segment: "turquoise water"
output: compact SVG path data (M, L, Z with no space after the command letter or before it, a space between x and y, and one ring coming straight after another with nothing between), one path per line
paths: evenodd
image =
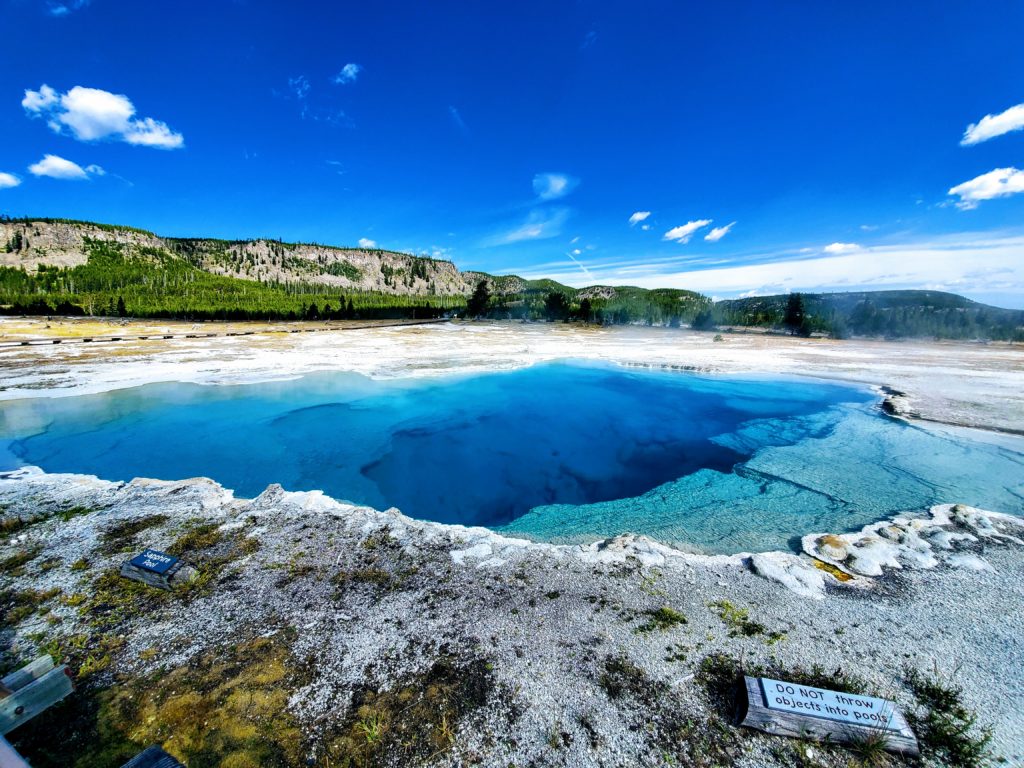
M395 506L414 518L491 527L544 540L573 541L633 531L717 553L792 546L794 537L812 530L851 530L896 512L953 500L1020 515L1024 501L1024 440L977 441L968 432L936 433L887 418L876 408L876 398L863 388L803 379L716 377L559 362L511 372L426 380L373 381L355 374L316 374L292 381L231 386L157 384L94 395L12 401L0 406L0 466L37 465L50 472L90 473L107 479L211 477L242 496L253 496L275 481L290 490L321 489L332 496L380 508Z

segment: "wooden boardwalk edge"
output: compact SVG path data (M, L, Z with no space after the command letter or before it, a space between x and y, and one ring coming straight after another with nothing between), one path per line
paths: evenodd
M107 343L125 341L134 341L213 338L271 334L285 334L363 330L381 328L389 328L436 324L449 322L448 318L437 318L370 325L348 326L336 326L317 328L287 328L246 331L214 332L194 332L170 334L152 333L141 335L117 335L62 338L44 337L0 341L0 351L30 346L46 346L64 344Z

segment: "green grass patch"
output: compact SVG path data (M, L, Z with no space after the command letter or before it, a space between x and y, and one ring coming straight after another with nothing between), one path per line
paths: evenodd
M41 550L37 546L29 549L21 550L1 560L0 561L0 573L12 576L20 576L24 574L24 566L38 556Z
M166 515L157 514L120 521L106 528L101 535L101 544L100 551L105 554L114 554L124 550L134 544L135 537L143 531L164 524L169 519Z
M769 631L765 625L750 619L748 609L740 608L725 599L709 603L709 607L713 609L728 628L730 637L744 636L749 637L764 635L766 643L771 645L784 638L786 633L775 631Z
M978 768L992 764L993 756L990 747L992 732L990 728L979 726L977 714L964 705L961 689L935 674L929 675L911 668L906 674L906 682L917 699L920 708L916 712L908 713L908 718L918 737L923 756L942 765L957 766L961 768Z
M684 625L688 623L688 619L684 614L669 606L663 606L657 609L646 612L647 620L635 629L637 633L644 634L656 631L666 631L675 627Z

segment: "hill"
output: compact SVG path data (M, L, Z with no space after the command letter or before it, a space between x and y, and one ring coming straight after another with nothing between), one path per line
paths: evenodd
M354 248L263 239L232 241L208 238L171 238L133 227L60 219L0 219L0 312L23 314L96 314L197 319L321 319L395 317L432 317L465 312L467 298L482 280L489 290L488 316L505 319L577 320L602 324L694 325L698 327L735 326L783 329L789 294L712 302L708 297L686 290L597 285L576 289L548 279L528 280L518 276L460 270L450 261L380 249ZM954 294L932 290L803 294L800 332L891 337L916 336L963 339L1024 339L1024 312L987 306Z
M806 332L825 332L834 336L927 337L962 339L1020 340L1024 335L1024 311L1006 309L983 304L952 293L926 290L890 290L866 292L810 293L801 294ZM783 327L790 294L719 301L714 306L713 319L716 324L776 328Z
M0 308L7 312L37 314L121 314L143 317L165 317L245 319L432 316L465 310L466 298L482 280L491 293L490 314L495 317L539 319L581 319L597 322L641 322L678 325L690 321L711 300L691 291L649 291L633 288L609 288L594 297L552 280L526 280L515 275L497 276L479 272L461 272L452 262L380 249L346 248L310 243L289 243L265 239L228 241L208 238L167 238L136 228L72 220L67 219L0 219Z

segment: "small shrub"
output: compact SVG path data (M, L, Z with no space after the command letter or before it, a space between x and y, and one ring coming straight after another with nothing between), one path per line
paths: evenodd
M113 554L123 549L132 543L137 534L150 528L161 525L167 521L169 517L158 514L122 521L114 524L105 530L101 536L102 545L100 549L104 554Z
M12 576L21 576L24 572L23 566L35 558L40 552L39 547L26 550L22 550L15 553L0 561L0 573L8 574Z
M647 633L655 631L666 631L676 626L684 625L688 623L687 617L682 613L668 606L663 606L661 608L647 612L648 620L636 628L636 633Z
M740 608L725 600L708 603L716 612L729 629L729 637L745 636L749 637L761 635L765 635L766 641L770 646L785 637L785 632L769 631L763 624L751 620L747 609Z
M42 515L32 515L25 517L18 515L10 517L6 517L0 520L0 536L11 536L26 528L46 518Z
M923 711L908 713L908 719L916 731L923 755L941 764L969 768L980 768L991 763L992 755L990 748L992 733L990 728L978 726L977 715L965 706L962 700L962 690L941 680L937 675L926 675L915 669L909 669L906 675L907 683L917 699Z
M653 680L640 668L623 655L608 656L604 662L602 671L598 681L600 685L611 699L617 699L627 695L643 700L652 692L656 692L665 686Z
M188 553L212 548L220 543L223 538L223 534L219 529L219 524L210 523L197 526L186 532L167 548L167 553L174 556L179 557Z
M60 589L55 588L48 590L38 590L34 589L6 591L0 594L0 628L13 628L22 621L35 613L42 605L60 594Z
M90 513L94 510L83 506L75 506L62 510L57 513L57 517L63 522L67 522L75 517L85 515Z

